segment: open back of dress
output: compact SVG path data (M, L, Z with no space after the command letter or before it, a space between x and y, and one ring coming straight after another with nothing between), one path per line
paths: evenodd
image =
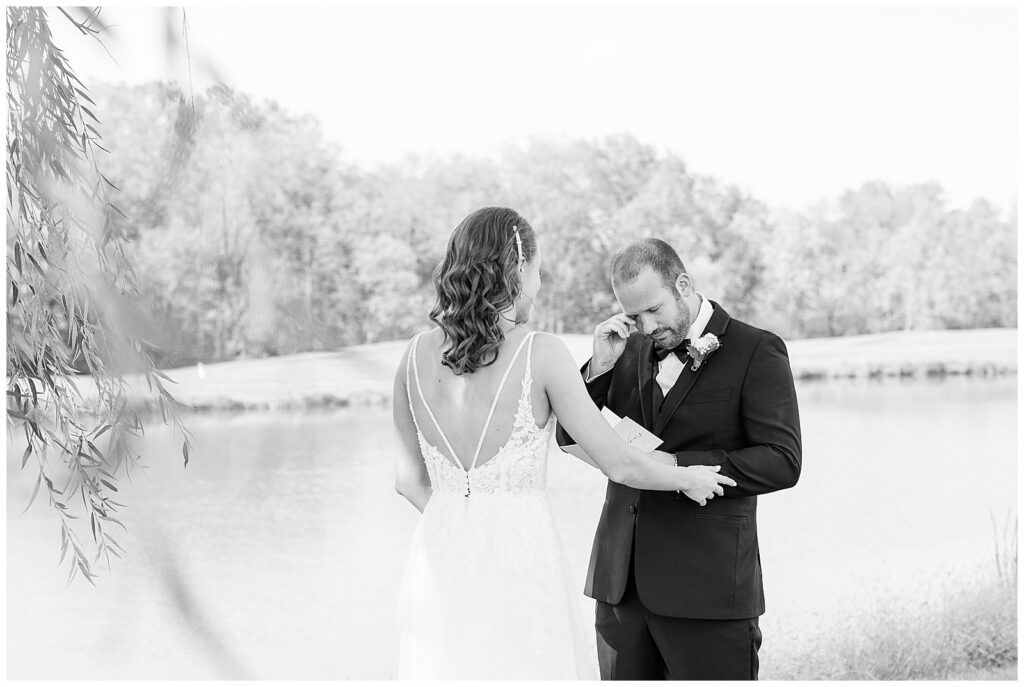
M532 345L535 334L531 333L524 338L509 363L491 403L489 412L468 468L456 453L423 394L416 357L419 335L413 340L406 369L410 409L416 426L418 439L434 491L457 491L468 497L475 490L479 493L512 493L541 492L545 489L547 451L553 422L549 421L545 427L537 427L531 404L532 370ZM480 463L480 450L492 421L497 401L520 354L525 348L526 362L512 432L495 454L487 457ZM413 401L413 395L418 397L420 404L443 441L448 456L425 438Z
M422 454L431 480L432 495L418 523L399 597L400 654L397 678L404 679L598 679L592 627L582 622L581 581L572 581L545 495L547 460L553 422L537 427L531 405L533 333L522 340L526 363L512 432L498 451L485 459L473 455L468 468L460 461L421 392L415 354L419 336L413 340L406 372L408 394ZM426 440L421 429L424 420L413 408L413 395L417 395L429 421L434 423L450 457ZM498 389L483 431L490 425L496 401L519 354L517 350Z

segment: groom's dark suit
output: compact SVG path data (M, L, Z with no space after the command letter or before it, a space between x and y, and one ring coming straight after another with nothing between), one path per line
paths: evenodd
M677 679L756 678L760 633L755 619L765 611L756 523L757 495L791 487L797 482L801 467L801 445L797 401L786 348L780 337L731 318L719 304L712 302L714 312L704 331L716 334L721 344L694 373L689 361L662 403L656 380L652 338L633 333L613 369L586 384L594 403L640 423L665 441L660 450L675 453L678 465L721 465L721 472L738 482L702 507L682 494L634 489L610 481L594 543L585 593L598 601L599 646L603 678L643 679L663 676ZM559 426L558 444L575 443Z

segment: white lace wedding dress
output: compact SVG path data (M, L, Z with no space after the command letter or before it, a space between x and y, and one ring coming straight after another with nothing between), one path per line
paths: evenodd
M418 523L398 599L400 638L398 679L598 679L592 625L583 623L578 582L571 579L545 495L547 456L553 422L537 428L530 401L533 333L526 336L505 372L484 428L485 434L510 371L526 345L526 364L513 431L496 455L478 464L484 433L468 471L425 440L412 401L414 383L428 420L434 423L451 456L456 455L424 397L416 364L417 337L413 340L406 372L410 406L432 487L432 495Z

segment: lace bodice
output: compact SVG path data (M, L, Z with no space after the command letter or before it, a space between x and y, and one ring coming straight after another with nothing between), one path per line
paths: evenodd
M407 384L411 412L416 428L418 440L434 493L455 493L468 498L482 494L526 494L543 492L546 485L547 454L553 422L549 421L544 427L538 427L534 418L531 399L532 375L532 353L534 333L530 333L524 339L512 359L496 392L490 413L481 435L480 444L493 416L494 408L510 371L523 348L526 347L526 364L513 429L508 439L495 455L481 461L479 454L480 443L469 470L457 464L425 439L412 404L412 390L410 377L414 378L420 400L452 455L456 455L422 393L416 359L416 352L420 335L413 339L407 365Z
M583 619L579 580L571 574L545 494L547 455L554 421L538 428L531 403L533 334L526 334L514 353L494 394L473 455L457 455L424 395L416 359L419 336L413 339L406 371L409 406L433 491L415 528L398 600L399 652L397 678L423 680L596 680L598 675L593 630ZM480 455L500 398L503 413L513 414L511 432L503 421L501 433L488 443L487 454ZM513 368L523 370L518 402L513 404L514 388L503 391ZM458 435L471 441L479 419L473 419L471 427L458 427ZM428 431L438 447L427 441L421 429L432 422L435 428ZM451 427L462 419L449 412L444 424ZM525 365L516 364L525 349ZM504 444L495 448L508 431Z

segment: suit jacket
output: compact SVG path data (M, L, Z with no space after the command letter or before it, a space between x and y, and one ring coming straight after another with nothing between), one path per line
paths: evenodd
M702 507L684 495L668 492L640 490L610 481L595 538L585 591L588 596L614 605L624 594L635 539L634 573L640 601L652 612L673 617L700 619L733 619L757 617L765 612L756 520L757 495L794 486L801 471L801 442L796 394L785 343L776 335L731 318L719 304L712 302L715 311L704 331L716 334L721 344L694 373L688 363L658 411L654 406L655 367L652 338L633 333L613 369L586 384L594 403L638 422L664 440L660 450L675 453L679 465L721 465L721 472L738 482ZM557 437L560 446L576 442L559 426Z

